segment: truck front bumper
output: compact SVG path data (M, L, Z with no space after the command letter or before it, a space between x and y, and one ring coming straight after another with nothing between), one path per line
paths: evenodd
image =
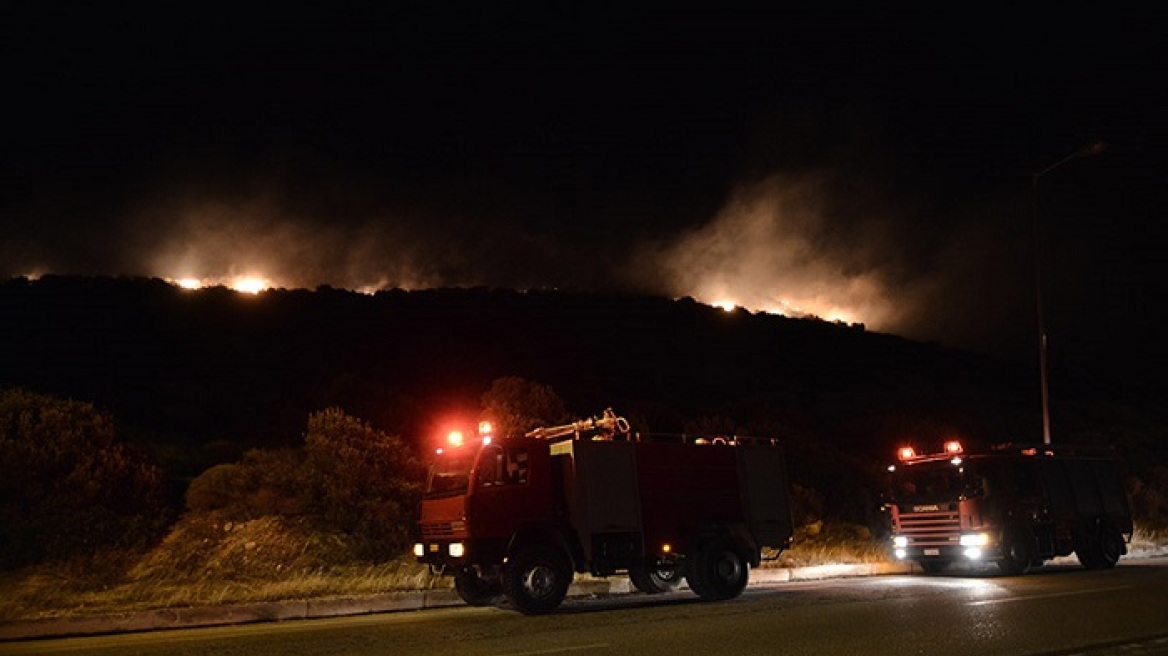
M893 536L893 552L897 560L922 561L934 560L947 562L970 561L993 561L1003 557L1001 546L987 533L968 533L955 536L945 541L934 540L921 544L906 536Z
M414 555L419 562L434 566L459 566L468 563L468 551L466 543L461 541L429 541L415 543L413 549Z

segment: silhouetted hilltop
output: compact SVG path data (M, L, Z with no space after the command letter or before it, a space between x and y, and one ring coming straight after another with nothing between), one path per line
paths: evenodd
M473 413L482 392L498 377L519 376L551 385L582 416L612 405L657 431L679 431L696 421L731 421L734 429L812 435L874 455L888 452L892 441L958 433L984 441L1038 434L1034 377L984 356L864 331L862 327L713 308L691 300L550 291L523 292L480 289L399 290L367 295L328 288L243 294L223 288L184 290L160 280L47 276L34 282L19 278L0 285L2 371L0 382L92 401L110 409L126 425L160 439L197 443L218 440L260 445L278 444L297 437L308 411L335 404L388 430L416 438L431 428L434 415L456 409Z

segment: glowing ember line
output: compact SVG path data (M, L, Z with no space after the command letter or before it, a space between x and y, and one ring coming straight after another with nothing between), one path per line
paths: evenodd
M218 286L223 286L241 293L258 294L273 287L271 281L261 276L241 276L228 279L220 278L195 278L191 277L177 278L167 278L166 281L188 291Z

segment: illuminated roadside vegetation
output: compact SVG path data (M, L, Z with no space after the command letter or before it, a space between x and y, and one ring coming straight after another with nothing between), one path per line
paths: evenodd
M404 555L380 563L354 558L338 536L272 517L235 524L205 523L188 519L181 520L161 546L134 557L105 556L67 563L47 564L0 574L0 620L26 619L113 614L145 610L238 604L287 600L372 595L398 591L423 589L432 586L430 574Z
M424 467L404 442L334 408L310 415L302 447L248 451L240 461L213 466L194 479L187 490L185 510L172 525L162 500L161 476L156 467L115 440L112 419L87 405L12 389L0 397L0 443L8 473L3 505L5 573L0 573L0 620L368 593L429 587L429 574L406 556Z
M236 458L207 467L184 486L181 511L166 505L161 470L142 453L117 440L113 418L86 404L14 389L0 392L0 510L4 521L0 528L0 620L112 614L144 610L383 594L451 585L415 563L408 553L424 466L408 443L334 407L310 414L297 446L249 450ZM740 424L726 416L703 416L683 428L691 434L776 435L787 452L796 533L793 546L764 568L869 563L888 562L887 518L879 511L884 466L834 447L802 430L768 421ZM1138 521L1133 553L1164 553L1168 540L1168 475L1154 458L1135 460L1128 487ZM562 420L566 405L550 387L518 379L499 379L482 397L484 410L523 429ZM1121 444L1132 453L1140 431Z

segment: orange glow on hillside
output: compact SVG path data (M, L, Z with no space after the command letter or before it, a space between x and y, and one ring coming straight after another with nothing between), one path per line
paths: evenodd
M166 278L168 282L186 290L194 290L222 286L241 293L256 295L275 286L268 278L256 275L250 276L238 276L230 278L219 278L215 277L203 278L188 277L176 278Z
M255 276L247 276L243 277L235 278L229 286L233 289L242 293L257 294L271 287L267 280L261 277Z
M857 312L849 308L824 300L817 299L810 303L782 298L775 299L761 298L757 302L734 300L724 297L715 297L711 300L701 293L693 295L696 300L728 312L741 308L749 311L798 318L815 317L826 321L850 324L861 322Z

